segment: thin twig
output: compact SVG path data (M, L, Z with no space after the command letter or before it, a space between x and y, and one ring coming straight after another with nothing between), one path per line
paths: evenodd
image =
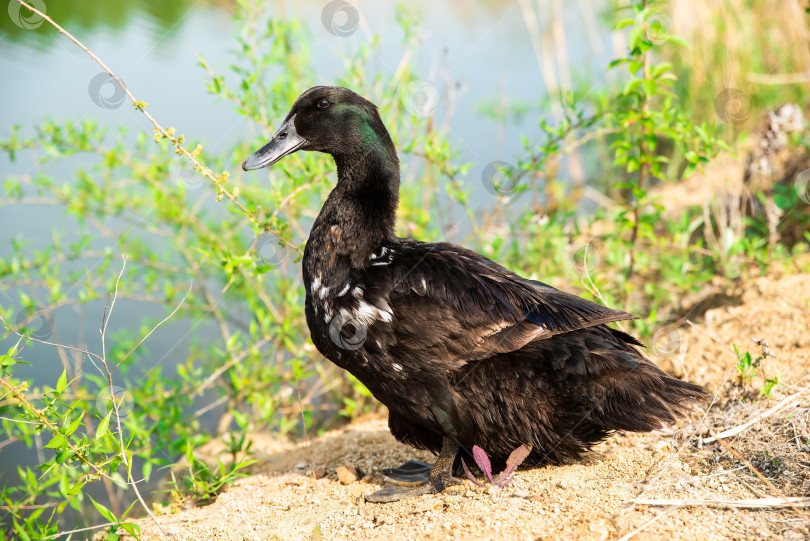
M665 516L674 510L678 508L677 504L670 508L660 513L638 528L621 537L618 541L626 541L630 539L637 534L661 518Z
M206 167L196 158L197 150L191 152L182 145L184 139L182 135L175 137L173 128L167 129L159 124L156 120L146 109L147 104L135 98L117 75L95 54L86 46L47 15L22 0L15 0L21 5L42 18L73 42L94 60L117 84L132 102L133 106L147 118L161 136L171 141L175 148L177 153L186 156L194 166L196 171L213 182L218 195L227 197L237 208L254 222L278 236L278 232L269 230L257 216L237 201L238 189L230 191L221 185L227 178L227 174L223 174L220 178L216 177L210 169Z
M733 500L711 499L637 499L632 502L636 504L655 506L716 506L730 508L746 508L753 509L774 508L791 507L798 512L797 507L810 507L810 498L802 497L792 497L790 498L762 498Z
M109 522L107 523L101 524L74 530L64 531L54 534L48 536L43 539L51 539L75 533L97 529L119 524L114 522Z
M792 500L786 496L754 466L740 454L721 439L716 439L716 441L726 450L747 466L749 470L753 473L761 480L790 507L802 518L810 525L810 518L795 505ZM709 432L716 438L717 438L713 432ZM807 502L810 503L810 499L806 499Z
M123 356L121 360L117 362L113 369L114 370L130 356L142 343L152 335L155 330L156 330L174 316L188 297L191 292L193 285L193 281L189 283L189 287L185 295L175 307L173 311L162 320L159 322L145 335L141 339L127 354Z
M118 435L119 447L122 461L128 473L128 483L133 489L139 501L144 509L163 535L175 536L171 533L166 531L151 510L142 495L132 475L132 464L128 457L123 437L123 430L121 425L120 408L120 403L116 398L112 372L106 359L106 332L108 323L117 298L120 281L126 268L127 256L122 254L123 263L115 284L115 289L108 303L109 313L105 306L105 317L101 329L102 363L106 372L109 391L115 417ZM141 341L145 340L162 322L151 330ZM182 305L182 300L173 313Z

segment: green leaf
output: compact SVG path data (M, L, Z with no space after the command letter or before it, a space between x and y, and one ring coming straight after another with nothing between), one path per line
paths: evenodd
M84 412L82 410L76 420L73 421L70 425L65 431L65 435L68 436L72 435L76 431L80 425L82 421L84 416Z
M136 538L136 539L140 537L140 529L138 525L133 523L120 523L121 528L128 532L132 537Z
M111 415L114 410L110 408L110 410L100 423L97 429L95 438L98 439L102 437L108 433L108 427Z
M112 512L107 508L103 505L97 502L88 494L88 496L91 501L100 514L110 522L116 523L119 521Z
M59 393L63 392L67 385L66 372L64 369L61 375L58 380L56 389L58 393Z

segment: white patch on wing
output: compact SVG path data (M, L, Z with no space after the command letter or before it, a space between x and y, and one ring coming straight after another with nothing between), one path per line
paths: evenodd
M514 326L514 323L502 320L500 322L494 323L490 326L485 329L481 334L484 337L488 337L494 335L498 333L504 329Z
M350 287L350 283L348 281L345 285L337 295L339 297L340 297L346 294Z
M372 253L370 257L372 259L376 259L381 258L387 255L389 251L389 250L386 246L382 246L381 250L379 255Z
M359 298L358 299L363 297L363 290L358 286L352 289L352 294L355 298Z
M318 294L320 299L325 299L328 295L330 288L326 287L321 287Z
M397 363L393 363L392 366L394 370L398 372L402 372L403 371L403 367L399 364Z
M389 311L381 309L365 301L361 300L357 309L354 315L355 318L367 325L371 325L376 320L381 320L385 322L391 322L393 319L393 314ZM340 312L344 312L343 308Z
M391 256L388 254L394 254L386 246L382 246L381 250L379 255L372 253L370 256L371 266L382 266L390 264L391 260ZM375 261L379 259L381 261Z
M320 279L316 277L315 277L312 282L311 284L310 291L314 295L319 288L320 290L321 283Z

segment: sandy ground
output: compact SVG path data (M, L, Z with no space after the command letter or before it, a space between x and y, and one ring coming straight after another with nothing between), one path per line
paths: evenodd
M695 325L685 324L667 330L669 349L651 358L667 369L707 386L717 396L712 408L705 404L689 419L665 432L648 434L618 434L596 447L584 461L570 465L520 470L512 484L502 489L485 491L467 482L444 493L391 504L366 504L362 496L379 489L381 469L414 458L432 460L428 454L400 445L390 435L384 418L368 418L299 445L258 434L254 445L260 460L250 476L225 489L211 505L159 516L160 525L181 539L251 540L266 539L524 539L528 540L683 539L810 539L810 506L794 509L781 505L779 495L810 498L810 284L810 274L763 277L750 281L734 300L690 319ZM746 390L737 385L733 343L754 353L761 351L751 338L766 339L776 358L768 358L763 369L767 377L779 376L781 384L769 401L757 396L762 381L757 377ZM774 485L768 486L743 463L717 443L701 445L702 438L745 422L793 394L799 396L784 409L724 442L740 453ZM762 509L726 508L724 504L646 505L637 500L708 500L726 502L767 497L778 506ZM336 468L351 464L366 474L361 480L346 485L337 480ZM153 521L141 521L143 540L162 538ZM306 473L314 462L317 479Z

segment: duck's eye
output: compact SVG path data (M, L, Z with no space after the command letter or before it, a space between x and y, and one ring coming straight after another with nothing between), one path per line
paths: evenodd
M323 98L317 102L317 107L320 109L325 109L329 107L330 103L327 99Z

